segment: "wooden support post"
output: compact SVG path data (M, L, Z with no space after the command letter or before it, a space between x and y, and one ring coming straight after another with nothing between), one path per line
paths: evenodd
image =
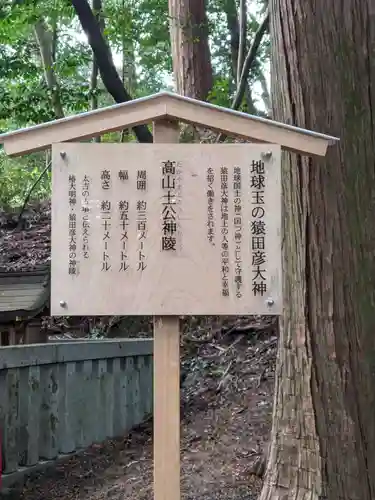
M154 317L154 430L153 434L154 444L154 500L180 500L180 348L180 332L179 317L175 316ZM161 143L177 143L179 139L179 122L160 120L155 122L153 128L154 142Z
M16 345L17 343L16 329L15 326L11 325L10 327L9 325L8 338L8 345Z

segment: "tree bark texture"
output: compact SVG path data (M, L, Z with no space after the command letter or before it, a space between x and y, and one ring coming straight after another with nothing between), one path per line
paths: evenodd
M183 95L201 100L205 100L213 86L213 75L211 61L211 57L208 40L208 22L206 14L206 9L205 0L169 0L169 8L172 54L173 68L177 92Z
M272 101L275 119L340 137L340 144L331 148L325 159L302 159L294 155L285 155L283 166L284 214L284 283L285 305L279 347L271 448L261 500L293 499L368 500L375 498L375 422L374 418L375 382L375 138L374 128L375 78L375 5L373 0L270 0L272 48Z
M60 97L60 87L54 68L54 56L55 34L49 30L44 20L40 18L36 23L34 29L36 39L39 46L45 77L46 84L50 93L51 103L56 119L62 118L64 117L64 113Z

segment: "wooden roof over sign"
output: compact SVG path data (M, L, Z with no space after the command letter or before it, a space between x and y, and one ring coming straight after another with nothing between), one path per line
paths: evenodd
M0 135L0 143L4 144L5 151L8 155L15 156L49 148L51 144L72 141L77 141L101 135L107 132L120 130L160 119L172 119L218 131L230 136L239 137L255 142L279 144L283 149L309 155L325 156L328 146L337 142L338 138L310 131L293 126L221 107L168 92L162 92L148 97L137 99L131 101L57 120Z

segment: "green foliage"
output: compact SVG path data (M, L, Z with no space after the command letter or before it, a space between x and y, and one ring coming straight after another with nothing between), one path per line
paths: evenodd
M21 205L30 189L40 175L45 166L42 162L43 155L39 154L29 155L25 157L16 159L10 159L2 152L0 152L0 209L5 211ZM51 182L51 173L48 169L32 192L31 200L39 200L48 198L50 194Z
M216 77L214 80L214 84L212 89L208 96L207 100L211 103L219 106L226 107L231 107L231 95L230 82L229 78Z
M75 114L89 110L93 104L92 97L96 96L99 107L113 104L112 97L108 94L100 80L94 90L91 80L93 57L85 36L69 0L0 0L0 133L55 119L52 97L57 93L65 115ZM168 0L103 0L104 35L112 51L115 65L127 88L133 97L145 96L163 89L172 90L172 65L169 29ZM239 0L213 0L207 4L212 62L214 73L214 85L207 100L219 106L230 106L236 91L231 58L230 32L228 26L228 8L236 15ZM7 207L21 204L27 192L45 166L45 154L37 154L15 160L6 158L0 149L0 207ZM38 43L35 33L35 26L40 20L47 29L53 61L53 68L44 68ZM249 78L249 85L255 88L269 58L269 40L267 36L261 45L256 63ZM251 3L251 14L248 19L248 46L251 41L267 6L267 0L259 0L257 10L253 11L256 2ZM48 196L50 191L50 172L43 177L31 196L38 199ZM108 133L101 141L134 141L134 135L130 130L123 133ZM52 69L59 86L51 90L47 85L45 72ZM244 103L240 109L247 110Z

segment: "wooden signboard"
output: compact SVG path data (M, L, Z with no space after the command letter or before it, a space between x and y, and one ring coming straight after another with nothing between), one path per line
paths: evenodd
M280 146L256 144L110 144L66 143L53 145L51 313L55 315L209 315L278 314L282 312L281 280L281 213Z

